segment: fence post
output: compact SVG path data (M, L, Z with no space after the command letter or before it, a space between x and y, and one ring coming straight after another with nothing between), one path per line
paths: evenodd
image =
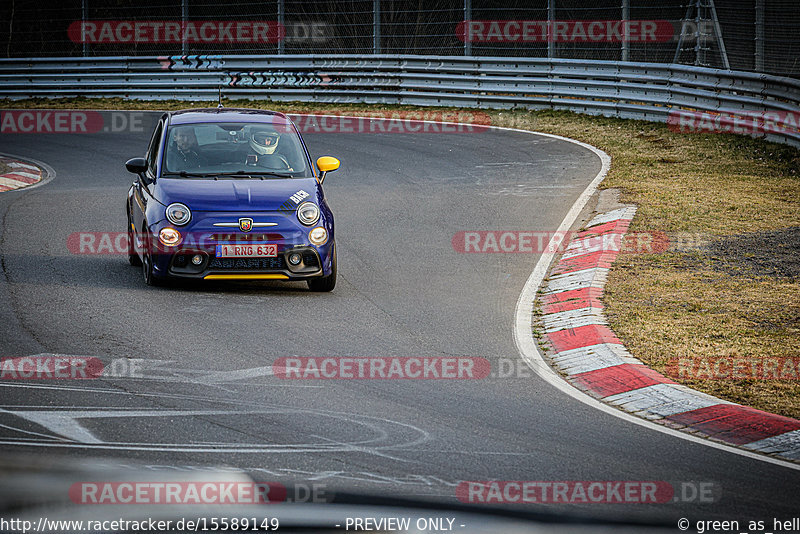
M284 26L284 12L285 8L284 4L284 0L277 0L277 19L279 29ZM284 54L285 51L284 46L285 36L284 32L284 38L278 40L278 54ZM284 30L285 33L285 27Z
M622 16L623 26L626 30L623 39L622 45L621 60L626 62L629 61L629 54L630 44L628 28L628 22L630 18L630 0L622 0Z
M471 0L464 0L464 56L470 56L472 52L471 47L470 35L469 28L469 20L471 20Z
M373 54L380 54L380 40L381 36L380 29L380 21L381 17L380 10L380 0L373 0Z
M81 10L82 28L85 28L85 25L88 19L88 0L81 0ZM82 54L85 58L88 56L88 43L84 37L82 47ZM83 31L81 33L83 36Z
M695 50L695 66L699 66L702 64L700 58L701 51L703 50L705 43L705 27L702 32L700 28L701 18L701 9L702 7L701 0L695 0L696 11L695 20L695 26L697 34L694 50Z
M716 39L716 43L718 47L724 70L730 70L730 66L725 45L720 26L714 0L709 0L710 4L712 18L714 27L714 31Z
M754 70L757 72L764 72L764 0L756 0L755 5L755 59Z
M548 58L555 58L554 26L555 16L555 0L548 0L547 10L548 14L547 34L548 44L547 43Z
M181 51L182 55L187 55L186 30L188 18L188 0L181 0L181 19L182 23L181 40Z

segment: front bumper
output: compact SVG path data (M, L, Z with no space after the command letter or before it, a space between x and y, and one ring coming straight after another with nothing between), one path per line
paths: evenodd
M276 225L264 228L254 228L249 232L243 232L238 229L215 227L214 222L236 220L239 214L213 214L202 215L190 227L178 228L182 236L181 242L175 247L168 247L159 242L158 235L161 229L167 227L177 228L163 220L151 227L150 241L153 245L153 261L154 275L161 278L205 279L210 280L304 280L329 275L331 271L331 255L333 247L332 224L328 225L321 219L316 226L324 226L328 234L328 240L321 245L313 245L307 236L313 227L305 227L291 217L272 213L253 219L274 221ZM259 244L270 243L277 245L277 257L221 258L216 256L217 244ZM289 261L289 256L295 253L300 254L302 261L294 266Z
M197 248L185 248L177 251L167 257L167 275L180 278L225 279L258 279L301 280L324 275L322 258L318 249L308 244L283 248L276 257L268 258L217 258L214 250L201 250ZM292 265L288 260L289 256L298 252L303 260L297 265ZM196 264L191 260L198 255L202 263Z

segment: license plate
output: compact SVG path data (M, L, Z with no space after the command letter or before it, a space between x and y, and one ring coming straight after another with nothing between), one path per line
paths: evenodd
M277 257L277 244L224 244L220 245L216 245L216 257L221 258L226 258L273 257Z

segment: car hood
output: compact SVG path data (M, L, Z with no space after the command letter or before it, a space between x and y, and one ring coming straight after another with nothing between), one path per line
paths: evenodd
M315 178L280 179L268 178L263 180L257 179L226 179L158 178L153 193L156 200L165 205L175 202L185 203L192 211L234 211L238 210L257 211L275 211L281 209L293 208L305 200L319 202L320 194L319 186Z

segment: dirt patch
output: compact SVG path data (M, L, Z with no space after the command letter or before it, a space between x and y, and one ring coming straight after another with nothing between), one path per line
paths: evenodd
M717 240L708 247L708 258L713 269L725 272L734 276L757 277L772 277L800 281L800 227L792 227L786 229L725 237Z

